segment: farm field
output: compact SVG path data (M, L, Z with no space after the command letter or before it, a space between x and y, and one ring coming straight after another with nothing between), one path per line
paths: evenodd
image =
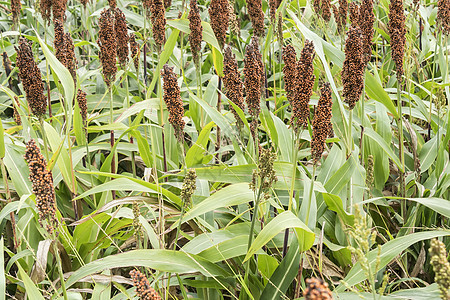
M98 0L9 0L0 2L0 209L0 299L143 299L148 300L167 299L346 299L450 299L450 63L450 0L206 0Z

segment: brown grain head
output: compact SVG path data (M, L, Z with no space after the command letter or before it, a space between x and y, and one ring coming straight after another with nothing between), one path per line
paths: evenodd
M197 0L190 0L190 10L188 16L190 32L188 39L190 44L193 60L197 67L199 66L199 54L201 50L202 34L202 30L203 30L201 22L200 11L197 4Z
M313 0L313 6L314 10L318 17L319 15L320 17L321 9L321 0Z
M325 22L329 22L331 18L331 0L322 0L322 4L321 9L322 13L321 15Z
M300 58L297 65L298 88L296 97L294 98L292 115L291 119L291 123L297 133L302 128L306 128L310 112L309 103L311 97L315 79L314 72L314 65L313 63L315 55L315 51L313 42L305 39L305 45L301 52Z
M21 5L21 1L19 0L11 0L11 9L13 24L18 25L20 15Z
M334 3L332 6L332 9L335 21L337 28L339 34L342 34L343 30L343 23L342 25L341 18L339 13L339 9Z
M16 125L20 125L22 124L20 115L18 111L19 106L20 108L20 103L18 97L16 96L14 96L13 111L13 117L16 124Z
M108 0L108 5L109 3L110 8L115 9L117 5L117 0Z
M42 17L46 23L49 23L51 18L52 8L52 0L40 0L39 5L39 9Z
M52 12L54 21L56 19L57 19L63 22L65 19L65 14L67 7L67 0L52 0Z
M223 79L225 94L227 98L243 111L244 111L243 85L235 56L232 52L230 45L225 47L224 62L224 67L223 71L224 75ZM235 117L238 126L240 129L243 125L243 122L234 108L230 104L230 109Z
M126 18L123 12L119 8L115 8L115 23L114 27L116 35L117 47L117 54L119 63L122 69L125 69L126 65L128 62L128 58L129 50L128 46L129 38L127 26Z
M345 30L346 22L347 24L348 6L348 0L339 0L339 11L340 21L343 31Z
M17 54L16 65L19 70L19 76L22 82L26 94L26 98L33 114L39 117L45 115L47 104L46 98L44 95L44 85L43 85L41 73L34 59L31 47L31 43L24 38L22 36L19 40L19 48L16 47Z
M76 98L80 109L81 117L82 115L83 124L86 125L87 117L87 103L86 92L80 89L78 89Z
M166 21L164 4L163 0L153 0L151 7L151 20L152 24L153 36L156 46L157 53L161 52L163 46L166 40L165 37L165 33Z
M40 224L43 225L45 219L48 223L46 228L49 233L52 234L57 223L56 214L56 204L53 183L53 179L51 171L47 170L47 164L45 159L41 153L34 139L31 139L26 145L25 158L29 167L29 178L32 184L32 191L36 197L36 206L38 211Z
M445 35L449 35L450 33L450 1L448 0L438 0L438 5L437 3L438 8L437 15L437 27L440 32Z
M360 23L360 9L359 5L355 2L351 2L349 6L349 11L350 21L352 26L358 26Z
M284 43L283 34L283 21L282 12L279 12L278 16L277 25L277 34L278 42L280 46L281 47L282 47Z
M250 19L254 30L254 34L260 37L264 36L264 14L262 8L262 1L260 0L248 0L246 1L247 5L247 8L249 16Z
M351 27L348 31L348 36L345 43L345 58L341 75L343 86L343 95L350 108L348 109L353 109L356 103L360 98L362 93L364 81L363 79L365 67L361 31L359 27Z
M305 300L332 300L333 298L331 291L329 289L328 283L324 282L322 279L316 278L310 278L306 279L306 288L304 291L304 296Z
M139 297L140 299L145 300L161 300L161 298L157 292L151 287L149 282L146 276L138 270L136 269L130 271L130 275L133 282L133 284L136 289L136 293Z
M369 62L372 54L372 41L374 33L374 27L375 17L373 9L373 0L362 0L360 8L360 14L365 17L360 18L360 27L362 31L363 35L364 62L364 66Z
M169 112L169 122L173 127L175 131L175 135L178 141L184 141L184 135L183 131L184 129L185 123L183 119L184 113L183 101L182 101L180 93L180 89L177 82L177 75L174 73L173 68L165 64L161 73L163 80L163 86L164 94L163 98L166 104L167 108Z
M391 0L389 7L389 15L388 30L390 35L391 41L391 49L392 53L391 56L395 63L397 75L397 79L400 85L401 81L402 83L404 53L406 40L405 17L403 4L403 0Z
M136 35L131 33L129 42L130 44L131 53L136 71L140 70L139 69L140 50L140 47L136 40Z
M116 34L114 28L115 19L114 16L114 10L111 8L105 8L101 13L99 21L99 37L97 41L100 48L99 56L102 66L102 71L104 78L105 82L109 88L114 81L117 70L116 60L117 54L117 45Z
M210 22L212 29L219 44L222 49L225 44L226 38L226 33L228 29L229 21L229 7L228 0L211 0L210 6L208 10L210 18Z
M246 50L244 64L244 84L246 95L246 100L249 111L252 117L251 126L251 131L254 138L256 135L256 130L258 123L258 118L260 111L260 104L262 92L262 84L264 77L264 73L261 54L259 50L258 42L258 38L254 35L249 45L247 45Z

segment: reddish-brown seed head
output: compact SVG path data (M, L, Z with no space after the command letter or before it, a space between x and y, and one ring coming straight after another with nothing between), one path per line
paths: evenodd
M163 0L153 0L151 7L151 17L153 33L153 37L155 41L156 45L157 51L160 52L166 40L165 37L165 33L166 21L164 4Z
M146 276L138 270L132 270L131 272L130 270L130 275L137 294L141 300L161 300L161 298L157 292L151 287L149 282Z
M264 36L264 14L262 10L262 0L246 0L248 13L254 30L254 34L260 37Z
M348 8L348 0L339 0L339 8L340 22L343 30L344 30L347 22Z
M245 58L244 63L244 83L246 95L246 100L249 111L252 118L251 127L251 131L254 138L256 134L256 130L258 123L258 118L260 111L260 104L262 92L262 84L264 76L264 73L261 54L259 50L258 41L257 36L253 36L250 44L246 48Z
M363 0L361 4L360 11L361 16L360 21L360 27L362 31L363 35L364 62L365 66L369 62L371 57L372 51L372 40L374 33L374 27L375 17L373 9L373 0Z
M45 159L41 153L35 141L32 138L26 145L25 158L29 167L29 178L32 184L32 190L36 197L36 205L39 215L39 220L42 225L43 220L48 220L47 230L51 235L57 223L56 214L56 205L52 173L47 168L47 164Z
M122 69L125 69L126 65L128 61L128 55L129 51L128 44L129 38L125 14L117 7L115 10L115 23L114 27L116 35L118 60L120 65Z
M34 59L31 47L31 43L24 38L22 36L19 40L19 48L16 47L17 54L16 65L19 70L19 76L22 82L26 94L26 98L33 114L39 117L45 114L47 105L47 101L44 95L44 88L41 73Z
M12 19L14 24L17 25L19 21L21 6L21 1L19 0L11 0L11 7Z
M322 18L323 18L325 22L329 22L331 18L331 1L329 0L322 0L322 8L321 6L322 14Z
M442 32L445 36L450 34L450 1L448 0L438 0L437 22L438 30Z
M197 0L190 0L190 10L188 15L190 32L189 37L189 41L192 53L194 63L199 67L199 52L201 51L202 33L203 28L202 27L200 13L197 3Z
M405 17L403 4L403 0L391 0L389 7L389 19L388 28L391 40L390 43L391 44L392 58L395 62L398 83L402 82L404 53L406 40Z
M177 75L174 73L173 68L165 64L161 73L164 82L163 84L164 94L163 98L166 104L167 108L169 112L169 123L173 126L175 131L175 135L178 141L184 141L184 135L183 131L184 129L185 123L183 119L184 113L183 101L182 101L180 93L180 89L177 82Z
M306 288L304 292L304 296L305 300L332 300L333 298L331 291L330 291L327 283L320 279L316 278L309 278L307 279L306 280Z
M138 72L139 68L140 51L140 47L136 40L136 36L135 34L131 34L130 36L130 40L129 40L131 52L135 68Z
M345 58L341 75L343 86L343 95L351 110L360 98L362 93L364 81L363 79L365 66L364 61L363 49L361 31L359 27L350 27L345 45Z
M78 89L76 98L79 106L83 122L86 126L87 114L87 101L86 94L83 90L79 89Z
M224 75L223 79L225 94L229 100L242 110L244 110L243 85L235 56L232 52L230 45L225 47L224 63L224 67L223 71ZM235 109L230 105L230 109L234 115L239 128L244 124Z
M210 18L210 22L212 29L219 44L222 49L225 44L226 38L226 33L228 29L229 21L229 7L228 0L211 0L210 6L208 10Z
M311 97L315 79L313 62L315 55L314 45L312 41L305 40L305 45L301 52L300 58L297 64L298 80L298 94L294 101L291 122L297 133L300 128L307 128L307 121L310 113L309 106L309 102Z
M99 21L99 37L97 41L100 48L99 56L102 66L102 71L104 78L106 84L109 88L115 80L115 76L117 72L116 60L117 54L117 46L116 33L114 29L115 18L114 17L114 10L111 8L108 9L106 7L101 13Z

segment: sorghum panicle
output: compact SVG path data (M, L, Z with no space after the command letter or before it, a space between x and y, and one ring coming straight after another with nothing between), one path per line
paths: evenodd
M254 170L253 174L252 181L249 185L252 190L256 191L258 183L258 177L259 179L259 184L260 184L259 188L267 195L269 190L272 186L277 180L276 173L274 169L274 162L276 159L276 153L272 151L271 147L266 149L259 146L259 157L258 166L257 170Z
M69 33L65 33L63 27L63 22L59 19L54 19L54 26L55 36L54 41L55 55L60 62L68 69L76 85L76 59L74 49L74 44L71 36Z
M300 58L297 65L298 79L298 95L295 99L293 105L293 110L292 114L291 123L294 127L294 129L298 132L299 128L306 128L309 115L309 102L311 97L315 79L314 73L314 67L313 62L315 55L314 45L312 41L305 40L305 45L301 52Z
M200 13L197 3L197 0L190 0L190 10L188 15L190 32L189 37L189 41L192 53L194 63L198 68L199 64L199 52L201 51L202 33L203 28L202 27Z
M351 2L349 6L349 12L351 25L355 27L359 25L360 23L360 9L359 5L355 2Z
M333 4L332 7L334 17L338 32L340 35L343 31L343 25L341 21L341 16L340 18L339 10L337 6Z
M39 4L39 8L42 18L48 23L49 23L51 18L52 4L52 0L40 0Z
M276 0L269 0L270 19L271 22L275 22L276 20L276 11L278 7L278 1Z
M115 9L117 5L117 0L108 0L108 5L109 3L110 8Z
M447 253L445 248L445 244L437 239L433 239L431 242L431 246L429 250L431 257L430 261L433 267L435 274L435 281L438 285L440 291L441 299L445 300L450 299L450 264L447 258Z
M84 8L86 8L87 4L89 1L90 0L81 0L81 2Z
M13 117L16 124L17 125L21 125L21 118L17 108L20 107L20 103L18 97L16 96L14 96L15 102L14 100L15 106L13 103Z
M77 94L77 98L78 106L79 106L83 122L84 125L86 125L87 115L87 101L86 94L83 90L79 89L78 88Z
M114 27L116 35L117 47L117 54L119 63L122 69L125 69L126 65L128 62L128 55L129 51L128 44L129 38L125 14L118 8L115 8L115 23Z
M136 36L135 34L131 34L130 36L130 40L129 40L131 52L134 64L136 70L139 70L139 65L140 51L140 47L136 40Z
M39 117L45 114L47 105L47 101L44 95L44 87L40 71L34 59L31 47L31 43L24 38L22 36L19 40L19 48L15 47L17 53L16 64L19 70L19 76L22 82L26 94L26 98L33 114Z
M372 53L372 40L374 33L374 27L375 17L373 9L373 0L362 0L360 8L360 15L362 16L360 19L360 27L362 31L363 35L363 39L364 61L365 66L370 60Z
M183 203L183 204L186 208L191 206L192 199L192 195L193 195L196 189L196 179L197 177L195 169L189 169L184 179L182 187L180 194L180 197Z
M322 12L322 15L321 15L325 22L329 22L331 18L331 1L329 0L322 0L322 4L321 8Z
M367 161L366 172L366 185L369 189L370 191L373 187L374 179L374 159L373 155L368 155Z
M264 14L262 10L262 1L260 0L248 0L246 1L247 5L247 8L249 16L250 19L254 30L254 34L260 37L264 35Z
M364 63L363 51L362 46L361 31L359 27L350 27L345 45L345 58L341 75L343 86L343 95L351 110L360 98L362 93L364 81L363 79L365 66Z
M282 29L283 21L282 14L283 13L279 12L277 23L277 30L278 42L280 46L283 46L284 42L283 37L283 27Z
M165 64L161 73L163 80L164 97L163 97L169 112L169 123L174 127L175 131L175 135L178 141L184 141L184 135L183 131L185 124L183 119L184 113L183 102L180 95L180 89L177 82L177 75L174 73L173 68Z
M138 270L131 270L130 273L131 278L133 282L133 284L136 288L136 292L140 299L143 300L161 300L161 298L157 292L151 287L149 282L146 276Z
M340 22L343 30L345 27L347 22L348 6L348 0L339 0L339 8Z
M11 0L11 10L13 23L17 25L19 21L20 12L21 8L21 4L20 0Z
M247 45L246 50L244 64L244 83L246 95L246 100L251 117L252 115L251 127L251 131L254 139L256 135L256 130L258 123L258 118L260 111L260 101L261 95L262 81L264 77L264 71L262 65L262 61L258 46L257 37L253 35L251 43Z
M211 0L210 6L208 10L210 18L210 22L212 29L219 44L222 49L225 44L226 38L226 33L228 28L229 20L229 7L228 0Z
M230 0L228 1L229 5L229 25L230 31L234 33L236 36L240 37L240 26L238 18L236 14L235 13L234 8L235 4L235 0Z
M115 80L115 76L117 71L116 61L117 53L117 47L116 34L114 28L114 10L111 8L107 9L105 8L101 13L99 21L99 37L97 41L100 49L99 57L102 65L102 71L106 85L110 87Z
M140 211L139 204L136 202L138 201L133 201L132 207L133 215L133 223L134 235L137 240L141 235L142 233L142 225L140 222L139 218L141 214L140 215Z
M389 19L388 28L391 40L391 44L392 58L395 62L398 83L402 82L403 68L403 62L406 39L405 18L403 4L403 0L391 0L389 7Z
M307 279L306 280L306 288L303 293L305 300L332 300L333 298L331 291L329 290L328 283L324 282L322 279L318 278L309 278Z
M330 128L332 127L331 123L332 111L332 100L330 84L326 82L321 89L321 95L318 104L316 108L312 125L313 127L313 134L311 142L311 148L312 156L314 163L318 162L322 156L323 152L325 148L325 141L329 134Z
M67 0L52 0L52 10L53 18L62 21L66 20L65 19L65 14L67 7Z
M243 85L235 56L232 52L230 45L225 47L223 74L224 73L223 81L225 90L225 94L227 98L242 110L244 110ZM237 123L239 128L244 124L235 109L230 105L230 109L234 115Z
M450 34L450 1L448 0L438 0L438 4L437 19L438 30L442 32L445 36Z
M56 206L54 189L53 184L53 179L51 171L47 170L47 163L36 144L35 140L31 139L26 145L25 158L28 164L30 174L29 178L32 184L32 190L36 197L36 205L39 215L39 220L42 226L44 220L48 221L46 229L51 235L57 223L56 214Z
M313 6L315 13L319 16L321 12L321 0L313 0Z
M153 33L153 37L155 41L158 53L160 52L165 42L165 29L166 23L165 10L163 0L153 0L151 6L151 17Z
M288 45L283 47L282 56L285 66L284 64L283 70L283 74L285 85L286 96L292 107L295 98L298 91L298 75L297 64L296 51L292 45Z

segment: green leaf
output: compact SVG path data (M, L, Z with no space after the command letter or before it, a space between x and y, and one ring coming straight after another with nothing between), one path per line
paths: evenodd
M149 147L149 143L142 137L141 133L137 130L132 130L134 131L131 131L133 137L135 137L138 145L139 153L140 155L147 167L151 167L153 164L153 158Z
M435 161L438 153L437 154L438 141L442 139L438 138L438 135L437 135L430 140L424 144L421 150L419 155L420 165L420 170L422 173L428 170Z
M250 201L254 200L254 194L247 183L241 183L228 186L218 191L195 206L186 213L182 219L182 222L185 222L210 211L213 211L218 208L232 206L250 202ZM179 221L177 221L171 226L175 229L179 222Z
M376 132L371 128L370 127L365 127L364 134L364 135L368 137L377 143L397 166L401 171L404 171L399 159L394 153L393 151L383 138Z
M266 285L261 295L260 299L276 300L281 299L284 294L296 276L297 276L300 263L300 253L298 244L297 239L294 238L290 245L286 255L271 277L269 281Z
M4 161L12 182L16 191L20 196L26 195L32 193L31 184L28 178L29 174L29 170L27 165L23 157L23 152L19 153L15 149L16 147L10 144L6 148L5 156Z
M277 216L268 223L261 231L252 244L244 260L245 261L252 257L252 255L266 244L274 237L278 234L283 230L287 228L294 228L298 236L304 237L300 241L301 250L304 251L310 248L314 244L315 235L299 218L289 211L285 211Z
M87 264L76 271L69 277L66 283L66 288L68 288L83 278L102 271L115 268L138 267L140 266L164 272L177 273L190 273L199 272L207 277L222 276L228 276L229 274L221 268L210 262L198 256L179 251L160 249L145 249L143 250L134 250L102 258Z
M53 126L44 121L44 128L51 148L53 152L60 152L56 160L64 180L67 186L72 193L76 193L76 182L73 182L72 177L72 171L71 163L69 155L67 151L64 147L64 142L56 131Z
M235 257L242 256L246 254L248 249L248 235L240 235L242 236L237 236L214 245L209 248L204 250L200 253L198 255L214 263L227 260ZM259 252L264 253L263 250Z
M354 222L354 216L349 214L344 210L343 203L340 197L332 194L327 193L323 193L323 198L329 209L337 213L338 215L344 223L350 226L353 226Z
M36 286L31 279L23 269L19 263L16 263L17 268L18 266L20 276L22 280L29 299L38 300L45 300L39 290Z
M390 98L388 94L383 88L376 78L368 71L366 71L365 76L365 89L368 96L373 99L383 104L389 111L397 120L399 116L395 106Z
M373 266L377 265L377 259L378 249L374 249L367 254L368 264L372 269L372 274L374 274L389 263L403 251L412 245L420 241L450 235L450 231L438 230L430 231L414 233L394 239L381 246L380 262L376 271ZM344 280L348 286L353 286L367 279L365 272L358 261L352 268L344 279ZM337 287L336 291L341 292L345 290L345 286L342 284Z
M207 145L209 140L209 136L212 128L214 126L214 122L210 122L203 128L197 140L186 153L186 164L187 168L191 168L196 166L197 165L201 164L204 154L207 150Z
M328 193L333 194L338 194L346 185L349 181L356 167L356 163L355 159L352 154L346 161L332 177L326 182L324 186Z

